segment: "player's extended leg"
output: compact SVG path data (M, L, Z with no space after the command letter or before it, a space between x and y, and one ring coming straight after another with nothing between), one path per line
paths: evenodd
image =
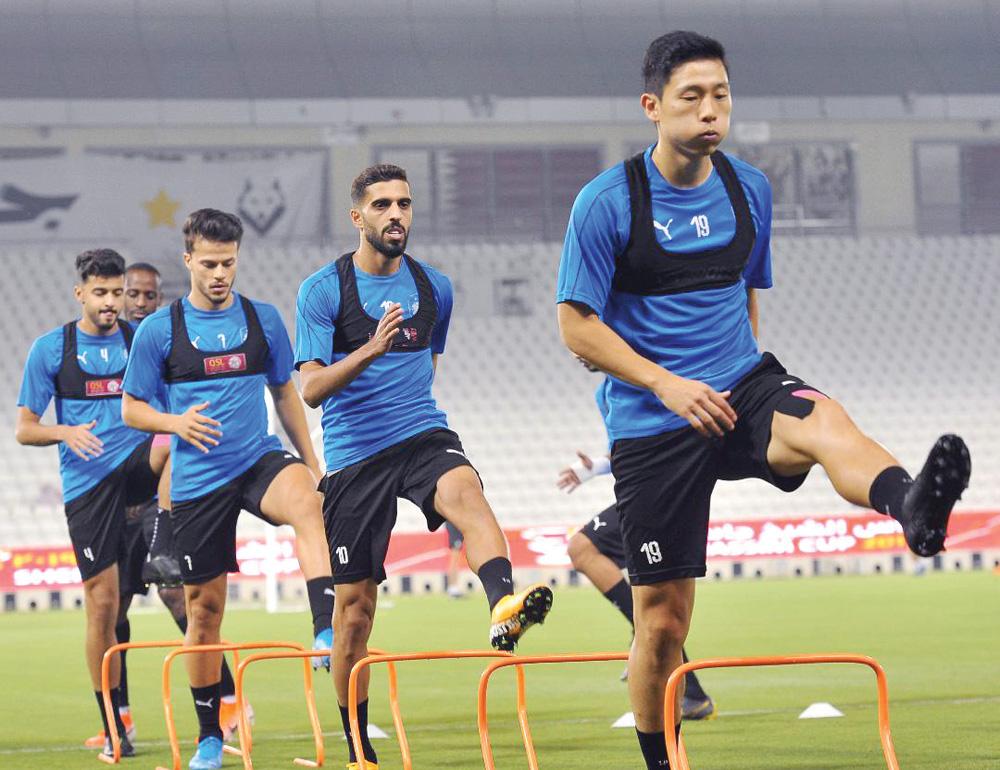
M492 617L491 642L497 649L511 650L526 630L535 624L543 622L551 606L553 594L548 586L537 584L517 594L513 594L513 581L506 540L483 493L482 485L475 470L470 465L460 465L447 471L437 480L433 498L434 509L461 532L465 541L467 558L470 568L480 577L490 605Z
M915 482L892 455L879 444L861 432L838 402L817 393L807 396L812 405L801 417L776 411L773 416L766 460L774 472L783 476L795 476L806 472L814 463L822 465L838 493L846 500L862 507L870 506L901 521L907 543L912 550L922 556L934 555L943 547L950 510L967 485L971 468L968 453L963 441L957 436L942 436L934 446L923 469Z
M198 751L189 765L193 770L221 767L223 730L219 727L221 667L222 652L210 652L184 656L199 724ZM226 600L227 574L223 573L203 583L185 585L185 600L188 625L185 637L185 645L215 644L221 642L221 627Z
M458 583L458 573L462 558L462 545L458 547L449 547L447 578L447 590L450 597L455 598L462 598L463 595L462 590Z
M628 685L640 746L649 767L658 766L652 762L662 761L665 750L663 711L663 695L670 673L683 663L683 645L689 629L695 594L695 581L690 577L647 585L632 586L635 611L635 636L629 660L630 675ZM683 684L678 689L677 715L681 715L681 704L684 688ZM679 730L679 724L670 728Z
M596 588L625 615L625 609L613 597L609 596L609 592L621 583L625 583L626 589L630 590L627 583L623 577L621 569L609 558L603 555L589 538L581 532L576 532L568 542L568 554L575 570L585 575Z
M165 447L156 443L155 438L150 453L150 466L154 473L158 473L157 499L155 509L144 513L144 528L147 532L148 552L142 571L143 580L160 585L179 586L181 581L180 568L174 547L173 534L173 527L170 516L170 485L171 463L169 455L169 444Z
M273 523L290 525L295 533L297 555L300 567L306 579L307 592L313 617L314 649L329 650L334 599L334 593L329 549L322 511L323 497L316 489L316 481L306 465L298 462L285 466L270 482L260 501L260 512ZM314 668L330 665L328 656L324 655L313 659Z
M235 729L236 712L235 703L235 683L226 659L223 654L221 667L220 696L221 700L220 711L220 726L223 732L223 736L226 741ZM157 587L159 598L170 613L176 624L183 634L187 633L188 626L185 602L184 589L179 587L166 587L161 585Z
M372 630L378 594L376 582L370 578L358 582L337 584L337 600L334 608L333 625L334 633L332 655L332 669L344 731L348 740L349 762L354 764L357 760L352 740L347 710L349 675L356 662L367 655L367 644ZM358 697L359 723L365 759L369 763L377 762L377 756L367 736L367 724L369 669L365 668L358 679Z
M85 653L95 695L99 707L106 737L108 728L101 689L101 666L104 653L116 643L115 628L117 624L119 605L119 585L118 564L113 564L84 582L84 604L86 615ZM116 655L112 657L109 674L113 712L120 735L125 735L125 728L120 716L119 688L120 680L120 656ZM130 746L127 753L132 751Z

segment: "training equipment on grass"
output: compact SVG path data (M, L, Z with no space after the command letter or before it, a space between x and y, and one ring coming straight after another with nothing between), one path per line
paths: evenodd
M843 713L831 704L826 702L818 702L812 704L808 707L799 715L799 719L831 718L844 717Z
M628 711L612 723L611 728L635 728L635 720L633 711Z
M235 644L230 643L184 646L169 652L164 660L162 682L164 710L172 758L172 768L157 766L156 770L181 770L181 755L174 722L170 691L170 668L175 657L182 655L199 653L232 651L238 669L244 664L238 661L238 650L254 650L266 648L282 648L313 654L312 650L307 651L300 643L287 641L266 641ZM227 753L244 758L244 763L251 747L252 738L242 690L237 689L237 719L240 748L224 745L223 750ZM311 681L311 670L308 662L304 667L304 686L306 702L313 722L314 734L321 742Z
M168 641L144 641L120 643L111 646L103 655L101 669L101 678L102 696L105 712L109 719L109 735L112 746L112 754L108 756L102 752L98 754L98 758L102 761L109 764L117 764L122 758L121 742L113 716L113 710L110 694L110 663L114 656L120 652L135 649L152 649L175 648L183 647L185 643L182 639ZM222 644L229 645L233 652L234 664L239 664L239 647L227 640L223 640ZM173 728L171 715L168 719L168 734ZM239 753L238 749L225 747L231 753ZM165 691L165 706L169 698L169 691ZM238 718L242 713L242 709L238 709Z
M690 661L675 669L669 677L664 696L664 723L668 725L676 724L676 693L684 677L688 672L700 669L715 668L837 663L857 664L867 666L875 673L877 683L879 735L885 759L889 770L899 770L899 765L894 751L889 721L887 683L884 671L878 662L869 656L854 654L808 654L802 655L767 656L736 658L724 658ZM690 770L683 742L676 737L673 730L667 729L665 733L666 745L670 766L675 770Z
M478 722L481 748L485 770L495 770L495 766L489 738L487 711L487 694L489 681L493 673L502 667L515 666L517 695L517 711L524 749L527 757L529 770L538 770L539 766L534 748L527 716L524 665L562 663L573 663L603 661L620 661L629 659L629 651L610 653L559 654L551 655L519 656L515 655L489 663L481 675L478 691Z
M348 708L350 728L359 770L371 770L372 764L366 761L359 734L358 701L358 678L364 669L375 663L385 663L389 668L390 694L390 703L401 756L403 770L412 770L412 760L398 705L398 699L392 694L396 692L395 673L393 663L401 661L432 660L476 658L514 658L511 653L495 650L435 651L393 654L377 654L371 649L369 655L356 662L351 671L349 679Z
M310 760L297 757L293 760L295 764L307 767L322 767L325 760L325 750L322 735L314 702L311 683L310 660L314 651L307 651L300 649L292 651L266 651L250 655L243 661L237 664L235 679L235 690L237 702L243 703L243 681L246 671L250 664L264 660L290 659L298 658L303 660L304 679L310 720L313 732L316 760ZM390 707L401 751L407 759L409 754L398 703L398 693L395 668L390 661L388 665ZM241 754L245 770L252 770L252 738L249 728L249 723L241 718L238 722L240 745L243 750ZM369 656L387 655L384 651L369 648ZM383 733L382 737L389 737Z

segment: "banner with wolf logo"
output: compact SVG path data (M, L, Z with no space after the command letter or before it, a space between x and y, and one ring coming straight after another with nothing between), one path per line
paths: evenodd
M128 244L135 258L161 258L179 255L183 248L181 229L187 213L206 206L236 213L243 219L246 241L317 242L327 237L327 152L323 149L297 148L207 149L91 149L75 153L60 151L0 152L0 241L62 241Z

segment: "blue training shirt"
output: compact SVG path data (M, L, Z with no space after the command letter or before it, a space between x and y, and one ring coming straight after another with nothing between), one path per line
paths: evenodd
M356 379L324 401L322 421L326 465L329 471L342 469L425 430L448 427L446 415L438 408L431 392L434 375L432 355L444 352L453 301L453 291L450 279L430 266L420 262L431 284L438 309L438 316L430 347L418 352L390 352L372 362ZM340 284L336 264L330 264L306 279L298 291L296 322L296 367L312 360L326 366L344 358L347 354L333 353L335 327L340 308ZM359 298L366 313L376 319L381 318L388 303L400 303L405 320L414 317L419 307L418 289L407 264L403 261L398 272L388 276L370 275L355 266Z
M103 454L84 461L63 442L58 445L64 502L69 502L93 488L124 461L146 437L145 433L127 427L122 420L120 398L102 398L89 401L66 399L56 399L56 422L65 425L79 425L97 421L91 432L103 442ZM62 363L64 333L62 326L40 337L32 344L26 362L17 405L26 407L36 415L42 416L55 394L55 379ZM121 329L108 336L89 335L77 328L77 358L81 368L89 374L108 375L121 371L129 357Z
M631 205L624 165L620 163L603 172L581 190L572 209L559 268L557 302L576 301L592 309L638 353L679 376L704 382L720 392L732 387L761 360L747 312L747 288L769 289L772 285L770 257L771 189L764 173L735 157L728 156L746 195L756 233L755 245L741 279L733 286L668 295L634 295L611 289L617 256L626 250L631 228ZM650 186L657 241L667 250L680 253L694 253L720 247L732 240L736 227L736 218L720 175L713 169L708 179L696 188L677 189L664 178L651 159L652 146L643 153ZM611 440L655 435L689 425L685 419L668 410L652 392L609 377L606 424Z
M278 311L270 304L252 301L269 347L266 373L218 380L165 383L168 413L183 414L193 405L210 401L202 413L219 421L223 435L207 454L174 435L171 444L171 498L178 501L190 500L204 495L236 478L252 466L267 452L282 449L280 440L268 431L268 418L264 393L265 385L278 386L290 381L293 361L291 343ZM163 384L163 374L171 349L171 316L169 306L144 319L136 333L122 389L131 396L152 403ZM199 310L186 297L182 299L188 337L196 349L207 352L224 352L239 347L247 337L247 321L238 295L234 291L232 304L224 310Z

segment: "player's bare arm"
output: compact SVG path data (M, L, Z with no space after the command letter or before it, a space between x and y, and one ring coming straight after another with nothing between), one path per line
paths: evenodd
M758 327L759 319L759 304L754 287L747 287L747 310L754 338L759 339Z
M127 426L151 433L171 433L208 454L210 446L218 446L218 441L215 437L222 437L221 423L201 412L211 404L207 401L194 405L182 414L169 414L158 411L147 402L124 392L122 400L122 417Z
M319 462L314 450L302 402L292 380L290 380L281 385L268 387L274 403L276 412L281 424L299 455L313 473L317 480L321 477Z
M730 392L719 393L703 382L681 378L635 352L624 339L602 321L590 308L575 302L563 302L558 305L558 320L563 343L574 353L616 378L653 392L667 408L685 419L703 436L723 435L725 430L733 430L737 416L727 400Z
M339 392L353 381L374 361L389 352L394 339L399 334L399 326L403 319L403 308L395 303L386 308L386 312L380 320L372 337L365 345L333 364L324 366L316 362L304 362L300 368L300 377L303 400L312 408L316 408L332 395Z
M18 417L15 433L16 440L22 445L47 446L64 442L77 456L86 461L103 453L103 442L91 432L96 425L96 420L80 425L44 425L40 423L41 417L22 405L18 411Z

